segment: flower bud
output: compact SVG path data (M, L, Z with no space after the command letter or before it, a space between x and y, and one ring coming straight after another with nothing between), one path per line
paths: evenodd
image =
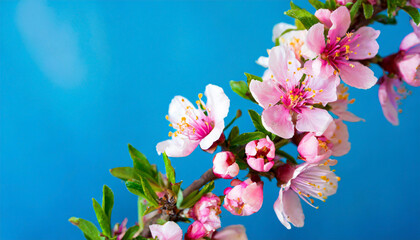
M172 221L167 221L164 225L154 224L149 226L153 238L156 238L160 240L182 240L183 232L182 234L182 229L176 223Z
M271 169L274 164L273 160L275 156L275 146L268 136L268 137L257 140L252 141L247 144L245 148L245 152L247 156L247 161L249 166L253 169L260 172L267 172Z
M226 179L230 179L238 175L239 171L239 167L237 163L235 162L235 158L234 154L228 151L224 151L216 154L213 160L213 172L217 177Z
M263 201L263 182L254 182L250 179L248 179L238 184L238 181L231 181L236 185L232 188L226 188L224 192L226 194L223 207L234 215L247 216L259 211L262 205Z
M207 234L207 232L203 224L199 221L195 221L194 223L189 226L185 237L186 240L195 239L199 239L205 237Z
M244 226L240 225L233 225L226 227L220 231L216 232L213 236L212 239L217 240L247 240L246 230L245 230Z
M201 198L191 209L189 215L195 220L201 223L205 230L206 236L210 235L217 229L221 227L220 214L221 213L220 209L221 201L219 197L212 193L208 193Z

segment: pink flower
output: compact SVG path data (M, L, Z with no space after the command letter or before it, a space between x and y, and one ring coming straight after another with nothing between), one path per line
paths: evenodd
M159 240L182 240L183 234L181 228L176 223L172 221L167 221L164 225L154 224L149 226L153 238L157 238Z
M290 222L296 227L303 227L305 218L299 197L311 206L314 202L313 198L323 201L329 196L335 194L337 189L337 183L340 179L328 167L334 163L332 160L328 160L321 164L315 164L305 163L298 165L289 181L281 186L279 196L274 205L274 210L279 220L287 229L291 229Z
M239 172L239 167L235 160L235 158L234 154L228 151L225 151L217 153L213 159L213 172L217 177L226 179L230 179L237 176Z
M335 119L321 136L316 136L315 133L307 133L300 142L298 146L298 151L301 156L307 162L312 163L316 163L328 159L331 155L336 156L340 156L344 155L348 153L350 149L350 143L348 142L349 134L346 125L340 120Z
M409 0L408 3L412 6L418 8L420 8L420 0Z
M233 180L231 184L232 184L233 188L226 188L224 192L226 196L225 197L223 207L234 215L247 216L259 211L262 205L263 201L263 181L253 182L250 178L242 182L238 180Z
M256 100L264 109L262 116L262 121L265 128L269 131L283 138L287 139L293 137L295 126L298 131L304 132L308 131L322 134L333 119L326 110L312 107L317 103L325 104L336 100L336 88L335 84L330 84L329 80L316 79L312 77L311 68L300 68L300 63L295 57L293 52L289 48L282 46L272 48L269 57L269 70L272 74L267 78L263 78L263 82L252 80L250 84L250 89L252 94ZM306 75L302 82L300 82L305 73Z
M167 119L171 122L170 126L174 127L176 131L174 133L170 132L169 135L173 139L158 143L156 147L158 154L165 152L169 157L183 157L188 155L199 145L204 150L208 150L215 151L213 144L223 137L224 119L227 115L229 110L230 101L221 87L209 84L206 88L205 93L207 100L206 104L201 100L202 94L199 94L199 100L197 102L198 108L194 108L193 104L185 98L181 96L176 96L171 102Z
M187 232L185 238L185 240L196 239L200 239L206 237L207 233L207 232L204 226L201 222L197 221L194 222L188 227Z
M402 80L403 80L408 84L416 87L420 86L420 68L419 70L420 62L420 28L413 23L415 22L411 22L414 29L414 32L407 35L403 40L400 45L400 50L395 59L398 70L398 74Z
M257 140L252 141L247 144L245 148L245 152L247 156L247 161L250 167L255 170L261 172L267 172L271 169L274 164L273 160L275 156L275 146L268 136L268 137Z
M215 230L221 227L220 214L221 213L220 209L221 201L219 197L212 193L208 193L201 198L193 207L189 213L193 219L202 223L206 231L206 236L210 236Z
M220 231L218 231L213 235L212 239L215 240L248 240L246 233L245 227L241 225L232 225L227 227L226 227Z
M312 66L316 75L321 73L321 76L330 76L338 73L342 80L349 85L357 88L366 89L370 88L378 81L372 70L357 61L374 57L378 53L379 46L376 40L381 31L377 31L370 27L361 27L355 32L347 33L348 29L350 25L351 21L349 10L344 6L342 6L331 13L328 9L320 9L316 11L315 16L322 22L312 26L308 31L306 43L309 49L313 51L313 55L307 57L311 58L318 57L311 62ZM326 41L324 34L324 28L329 29Z
M353 3L357 1L355 0L336 0L337 3L341 5L346 5L348 3L353 2ZM371 5L375 5L377 4L377 0L368 0L368 1Z
M349 94L346 92L348 91L348 87L346 87L342 84L341 84L337 86L337 100L328 104L331 108L331 112L338 116L341 120L352 122L364 121L365 120L359 117L358 117L352 113L347 110L348 106L348 104L353 104L355 100L355 99L348 100Z
M126 217L121 224L115 224L113 230L113 234L114 238L115 236L117 237L116 240L121 240L124 236L127 230L127 227L126 227L128 219Z
M382 77L381 82L378 93L379 99L382 109L384 115L389 122L394 125L399 125L398 113L402 111L397 108L401 99L405 98L409 93L402 84L401 80L397 78L391 78L386 75ZM397 91L394 89L397 88Z

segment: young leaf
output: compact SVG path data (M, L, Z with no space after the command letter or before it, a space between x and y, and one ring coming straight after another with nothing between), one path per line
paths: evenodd
M290 3L292 9L285 12L286 15L299 20L303 25L306 29L308 29L315 24L319 22L318 18L317 18L312 14L306 10L299 7L292 2Z
M358 12L359 10L363 0L357 0L353 5L350 10L351 19L353 19Z
M374 9L372 5L370 4L363 3L363 5L364 15L366 19L370 19L372 16L374 12Z
M247 78L247 83L249 87L251 80L256 80L261 82L263 81L261 77L253 75L248 73L243 73L245 74Z
M391 18L383 14L379 14L374 17L374 20L382 24L389 25L387 24L393 25L397 24L397 22L395 18L396 17L391 17Z
M163 155L164 162L165 164L166 174L169 182L173 184L175 183L175 171L171 164L171 162L169 158L168 157L165 152L161 155Z
M147 181L142 178L141 179L141 184L143 188L144 194L150 198L153 199L152 201L157 204L158 195L157 197L157 195L150 185L148 181ZM150 200L149 202L151 202Z
M420 15L418 9L414 7L410 6L406 6L402 8L405 12L407 12L416 24L417 26L420 22Z
M139 233L140 227L136 225L134 226L133 226L129 228L128 228L123 237L121 240L132 240L134 236L138 231Z
M100 233L94 224L89 221L80 218L72 217L69 220L72 224L78 227L83 233L86 239L91 240L102 240L101 236L100 238Z
M228 137L228 142L229 142L233 139L237 137L239 134L239 128L236 126L232 128L230 133Z
M267 137L265 136L267 135L261 132L251 132L247 133L244 133L236 137L231 141L231 145L241 145L246 144L251 141L254 140L256 140Z
M103 195L102 204L102 208L104 212L107 216L110 221L111 219L111 215L113 207L114 201L114 196L112 191L108 186L104 185L103 188Z
M235 81L231 80L230 83L231 89L240 96L245 99L252 100L250 101L256 102L249 90L247 83L243 81Z
M336 8L336 1L334 0L327 0L325 5L326 5L327 8L331 10L335 10Z
M110 170L110 172L113 176L118 178L124 181L126 181L130 179L133 179L140 180L140 177L144 177L154 185L158 185L157 184L152 176L147 173L135 168L127 167L118 167Z
M271 136L272 134L265 129L262 123L261 117L256 111L252 110L248 110L248 112L254 125L256 129L257 130L261 132L266 134L267 135Z
M140 182L136 180L130 180L125 183L128 190L132 193L138 196L140 196L146 199L151 205L157 207L158 205L158 201L157 203L156 198L153 198L152 195L148 189L145 189L145 188L142 183L145 181Z
M138 169L151 175L152 177L153 175L153 171L152 173L151 165L144 154L143 154L132 146L133 145L128 144L129 152L131 157L133 161L134 168Z
M181 205L183 201L183 193L181 189L179 189L177 196L177 202L176 204L177 208L181 208Z
M194 197L189 198L189 196L187 196L184 200L181 205L181 208L189 208L193 206L196 202L200 200L203 195L208 193L212 191L214 188L214 181L212 181L210 182L204 186L203 187Z
M144 202L144 198L143 198L140 196L138 196L138 205L137 203L138 209L138 221L139 229L143 231L144 225L143 219L144 213L146 209L147 208L145 203Z
M93 207L95 211L97 219L104 235L108 237L112 237L110 223L109 219L103 210L100 204L93 198L92 199L93 203Z
M309 3L317 10L323 8L325 8L325 4L322 2L318 0L309 0Z

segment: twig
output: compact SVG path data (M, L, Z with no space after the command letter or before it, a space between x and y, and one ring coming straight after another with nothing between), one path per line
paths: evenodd
M211 181L216 179L218 178L214 175L213 170L214 169L210 168L198 179L194 181L193 182L193 183L184 190L183 193L184 198L194 191L199 189L206 184Z

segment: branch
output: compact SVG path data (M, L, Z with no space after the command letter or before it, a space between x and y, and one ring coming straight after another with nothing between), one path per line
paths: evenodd
M215 180L218 178L214 175L212 167L211 169L210 167L199 179L196 180L189 186L183 191L183 194L184 198L194 191L199 189L203 186L209 182L213 180Z
M355 30L355 31L361 27L371 24L375 16L381 12L387 9L387 5L386 1L383 1L379 4L374 6L374 12L370 19L366 19L364 15L363 8L364 7L360 7L360 8L355 18L354 18L350 27L350 30Z

